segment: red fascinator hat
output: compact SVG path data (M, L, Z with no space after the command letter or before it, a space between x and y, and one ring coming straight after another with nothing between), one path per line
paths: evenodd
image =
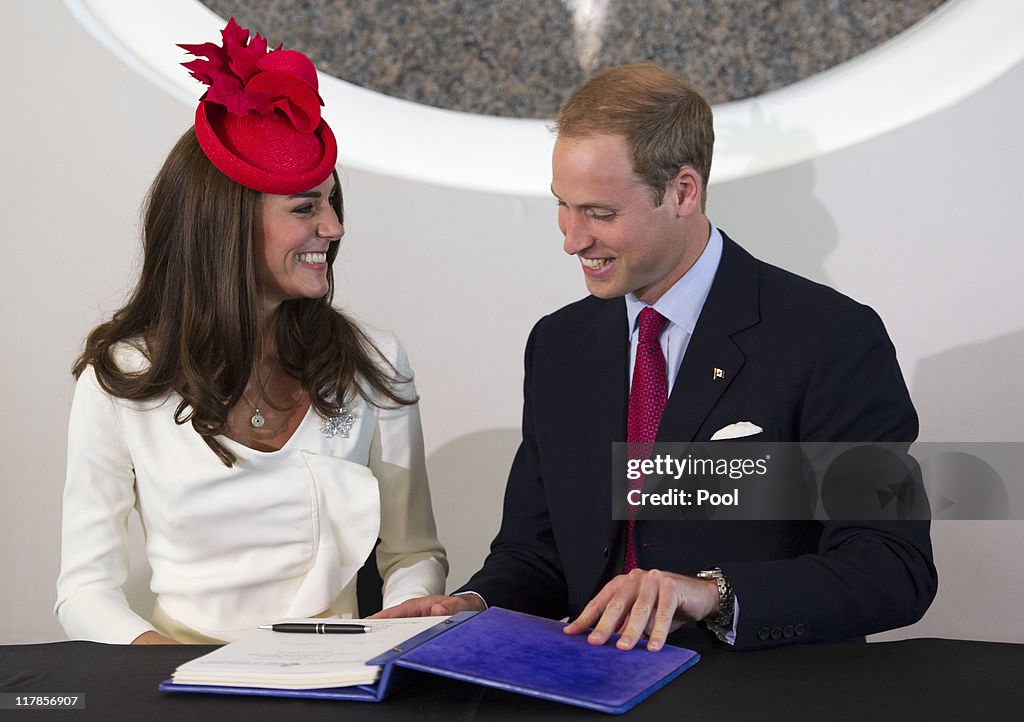
M208 159L229 178L256 191L278 194L291 194L306 191L322 183L333 171L337 158L336 140L330 128L321 117L317 75L312 61L299 51L278 48L268 52L266 40L257 33L250 41L248 29L240 28L232 17L221 32L223 46L210 43L178 46L199 58L183 64L196 79L209 86L199 103L195 117L197 139Z

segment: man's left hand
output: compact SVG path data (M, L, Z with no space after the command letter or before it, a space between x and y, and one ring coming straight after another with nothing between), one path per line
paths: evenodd
M482 598L474 594L461 594L455 596L437 595L415 598L383 610L368 617L368 619L382 619L429 616L448 616L464 611L482 611L486 608Z
M593 627L587 641L596 645L604 644L616 631L620 631L620 637L616 644L619 649L632 649L645 633L649 636L647 650L658 651L664 645L667 635L689 621L703 619L718 612L719 595L716 582L655 570L634 569L628 573L615 577L589 602L580 615L562 630L568 634L581 634Z

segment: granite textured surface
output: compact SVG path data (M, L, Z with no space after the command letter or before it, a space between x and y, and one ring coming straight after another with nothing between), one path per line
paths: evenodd
M673 68L693 80L714 104L749 97L791 84L858 55L905 30L943 4L943 0L517 0L473 2L466 0L205 0L205 4L224 18L233 16L244 27L308 54L323 72L376 91L433 106L492 115L535 118L553 118L562 100L594 70L630 62L651 61Z

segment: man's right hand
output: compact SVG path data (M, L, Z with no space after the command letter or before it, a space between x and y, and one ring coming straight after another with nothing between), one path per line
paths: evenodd
M370 616L369 619L379 619L432 616L449 616L464 611L484 611L485 606L480 598L473 594L463 594L455 596L435 595L411 599Z

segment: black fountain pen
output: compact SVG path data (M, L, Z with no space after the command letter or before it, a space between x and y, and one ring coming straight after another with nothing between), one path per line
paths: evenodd
M260 625L259 629L269 630L274 632L318 634L358 634L371 632L372 628L368 625L352 623L328 623L281 623L269 625Z

